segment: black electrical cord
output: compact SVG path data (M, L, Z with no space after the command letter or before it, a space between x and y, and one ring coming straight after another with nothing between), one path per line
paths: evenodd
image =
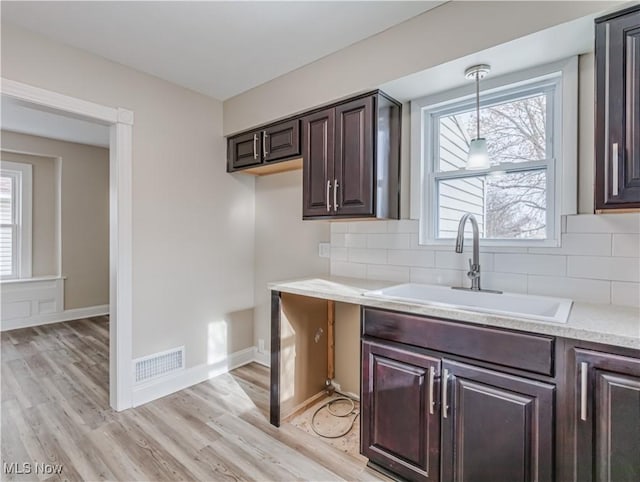
M352 430L356 420L360 414L358 410L356 410L354 401L350 398L342 396L328 401L316 409L311 418L311 428L316 434L324 438L332 439L336 439L344 436ZM347 430L337 435L329 435L321 433L315 428L315 419L318 413L326 407L330 414L336 417L343 418L348 417L353 414L354 416ZM340 401L348 401L351 405L348 411L341 414L337 413L332 410L332 404Z

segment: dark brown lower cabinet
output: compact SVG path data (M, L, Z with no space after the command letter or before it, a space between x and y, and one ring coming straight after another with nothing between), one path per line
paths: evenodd
M442 400L442 481L484 482L507 481L553 481L553 411L555 386L500 372L444 359L442 366L443 393Z
M574 409L576 436L575 480L582 482L636 482L640 480L640 359L581 349L575 349L575 404Z
M394 344L364 340L362 347L362 452L374 464L410 480L425 481L496 482L553 481L554 464L554 385L430 355Z
M363 366L361 451L370 461L379 466L410 480L429 481L439 481L440 455L440 418L435 406L437 389L436 380L440 371L440 359L373 342L364 341L362 347Z

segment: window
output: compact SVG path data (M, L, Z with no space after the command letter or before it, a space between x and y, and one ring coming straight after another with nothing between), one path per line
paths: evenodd
M0 175L0 277L7 279L26 278L31 277L31 209L32 168L29 164L2 161Z
M420 159L420 238L422 244L444 243L456 236L459 220L464 213L472 213L476 217L484 244L537 245L558 245L561 215L576 210L577 183L575 177L575 158L576 126L568 121L575 118L577 108L576 87L563 99L562 93L571 77L577 76L566 67L570 64L575 71L577 61L573 60L562 66L554 65L497 79L486 78L481 84L480 122L481 136L486 138L491 164L487 170L465 170L469 142L476 136L475 95L467 87L412 102L412 132L415 139L413 157ZM568 186L561 186L563 178Z

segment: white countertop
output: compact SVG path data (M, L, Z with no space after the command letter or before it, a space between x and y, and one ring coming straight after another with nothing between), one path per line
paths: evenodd
M484 313L446 307L391 300L377 299L362 296L366 291L379 289L399 284L391 282L335 277L311 278L269 283L270 290L361 305L486 325L529 332L625 347L640 349L640 309L623 306L574 302L567 323L544 322Z

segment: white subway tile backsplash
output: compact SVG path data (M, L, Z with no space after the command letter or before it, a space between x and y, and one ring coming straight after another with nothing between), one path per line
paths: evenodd
M419 243L419 233L410 233L410 249L426 249L436 251L444 251L449 250L453 251L455 246L453 239L450 244L436 244L424 245Z
M640 306L640 212L627 214L562 216L562 247L534 248L511 246L481 246L482 288L543 295L566 297L580 301ZM395 282L413 282L454 286L470 285L466 273L471 252L470 242L465 243L465 254L454 253L454 242L435 245L419 245L419 222L415 220L390 220L335 223L331 225L331 275L385 280Z
M348 232L348 223L346 222L331 222L331 233L344 233Z
M387 229L389 233L418 233L419 227L419 220L409 220L405 219L403 220L391 220L387 222Z
M608 257L574 256L569 256L567 274L571 277L621 281L640 282L640 258Z
M469 270L469 262L468 260L472 258L472 252L464 252L459 254L454 251L439 251L435 253L435 266L438 268L448 269ZM490 253L480 253L480 265L482 271L493 271L493 259L494 255Z
M508 273L517 273L543 275L562 276L566 275L566 256L556 255L526 254L510 254L496 253L494 256L494 271Z
M334 261L332 260L330 264L330 271L332 276L340 276L358 278L362 279L366 278L366 264L361 264L344 262L340 261Z
M348 249L343 247L332 246L331 249L331 260L336 261L347 261L348 257L347 255L348 251Z
M406 249L409 249L410 245L410 234L405 233L392 234L368 234L367 247L371 248Z
M348 248L348 258L349 262L355 263L376 264L387 264L387 251L383 249L378 249Z
M381 280L405 283L409 282L410 278L410 267L404 267L381 265L371 265L371 264L367 266L367 278L370 279Z
M492 272L481 272L481 287L484 289L500 290L500 291L520 293L527 293L527 275L525 274L504 273Z
M611 298L610 294L611 284L609 281L547 276L528 275L528 293L531 294L560 297L568 298L577 301L597 303L610 303Z
M365 234L348 233L344 235L344 246L351 248L367 248L367 235Z
M331 232L330 239L330 241L332 249L335 247L345 247L346 243L345 239L346 235L343 233L337 233Z
M433 251L419 250L388 250L388 264L391 265L425 267L435 267L435 257Z
M351 233L387 233L387 221L360 221L358 222L350 222L348 230Z
M555 248L551 247L541 248L529 248L529 252L535 254L561 254L582 255L605 256L610 256L611 252L612 234L593 234L567 233L562 236L562 243L561 247Z
M640 235L628 234L613 234L613 241L612 256L635 257L640 257Z
M463 271L458 270L454 270L431 268L411 268L410 277L410 281L416 283L435 284L451 286L462 286Z
M613 281L611 288L612 304L636 307L640 307L640 284L636 283L632 283Z
M617 233L640 234L640 213L620 213L618 214L596 215L579 215L567 216L567 233Z

